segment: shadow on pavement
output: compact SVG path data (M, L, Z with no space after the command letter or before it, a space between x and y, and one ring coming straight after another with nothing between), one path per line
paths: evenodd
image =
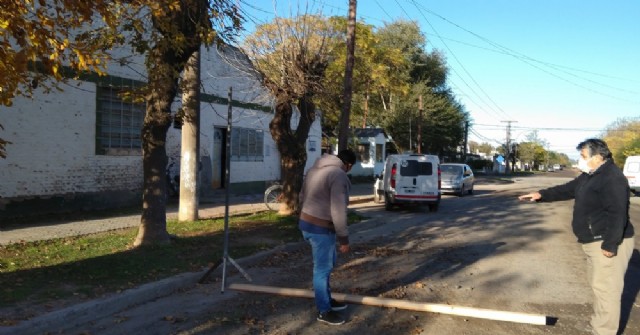
M621 311L620 330L624 330L626 327L628 322L636 299L640 291L640 252L636 248L632 255L629 266L626 273L625 277L624 292L623 290Z

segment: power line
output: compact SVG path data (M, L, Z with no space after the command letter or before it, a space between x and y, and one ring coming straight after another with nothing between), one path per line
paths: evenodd
M420 6L415 2L417 1L413 0L410 2L413 4L424 19L441 41L445 47L467 75L490 102L505 116L509 118L508 114L487 94L482 87L475 79L471 74L453 51L444 40L441 38L439 33L436 29L427 18L424 14ZM465 81L465 85L467 85L471 90L471 88ZM477 96L484 101L479 95Z
M427 12L460 29L468 33L498 49L496 51L513 57L533 67L558 79L566 82L574 86L576 86L594 93L618 100L630 102L636 102L599 91L585 86L562 77L531 63L534 62L549 67L556 71L559 71L566 74L592 83L598 85L619 91L634 94L638 94L638 92L605 84L586 78L577 75L558 68L563 68L608 78L623 79L623 78L600 74L594 72L582 70L538 60L534 58L501 45L486 38L449 20L441 15L434 12L421 5L417 4L415 0L410 0L416 7L420 6Z
M602 131L606 129L600 128L576 128L554 127L540 127L528 126L530 127L522 126L513 126L512 129L517 130L539 130L562 131ZM500 125L488 124L474 124L474 126L479 126L494 127L502 129L504 127Z

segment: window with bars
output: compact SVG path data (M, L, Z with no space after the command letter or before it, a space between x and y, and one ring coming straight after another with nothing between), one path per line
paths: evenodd
M131 91L126 88L99 86L97 90L96 154L101 155L137 155L141 154L142 145L141 132L145 111L145 104L137 102L130 98L131 94L126 94Z
M259 129L237 128L233 128L231 132L231 161L264 161L264 131Z

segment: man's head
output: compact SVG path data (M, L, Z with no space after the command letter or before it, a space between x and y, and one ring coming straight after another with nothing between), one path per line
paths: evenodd
M356 156L354 152L348 149L347 149L340 151L337 156L337 157L341 159L341 160L345 166L345 169L347 172L351 170L352 166L355 164L356 160Z
M578 144L579 145L575 148L581 152L581 156L586 159L599 155L604 160L612 158L612 155L607 145L603 140L592 138L593 139L588 139Z
M578 144L579 145L575 148L580 151L580 155L581 157L578 163L579 169L586 173L592 173L607 160L612 160L612 155L606 143L599 139L588 139Z

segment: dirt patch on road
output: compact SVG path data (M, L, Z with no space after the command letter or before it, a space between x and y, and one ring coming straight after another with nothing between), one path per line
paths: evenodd
M442 280L448 273L472 260L492 252L496 246L486 246L481 248L433 247L428 242L415 244L410 249L390 239L380 239L374 243L355 244L350 255L342 255L332 277L332 291L343 293L408 301L447 304L464 304L466 295L473 293L474 287ZM207 328L206 334L326 334L329 329L337 334L421 334L428 330L425 326L429 319L443 318L472 325L473 329L489 329L496 324L491 321L439 315L408 310L361 305L352 305L343 315L349 322L337 328L318 323L315 319L314 300L255 293L242 293L240 296L206 312L207 316L188 320L176 334L200 334L194 330ZM286 269L286 278L267 284L271 286L306 289L311 290L312 267L309 247L305 245L298 250L277 253L252 267L276 273ZM536 334L539 329L520 329L521 325L515 325L517 334ZM472 277L474 273L470 272L465 275ZM482 334L476 331L467 334Z

